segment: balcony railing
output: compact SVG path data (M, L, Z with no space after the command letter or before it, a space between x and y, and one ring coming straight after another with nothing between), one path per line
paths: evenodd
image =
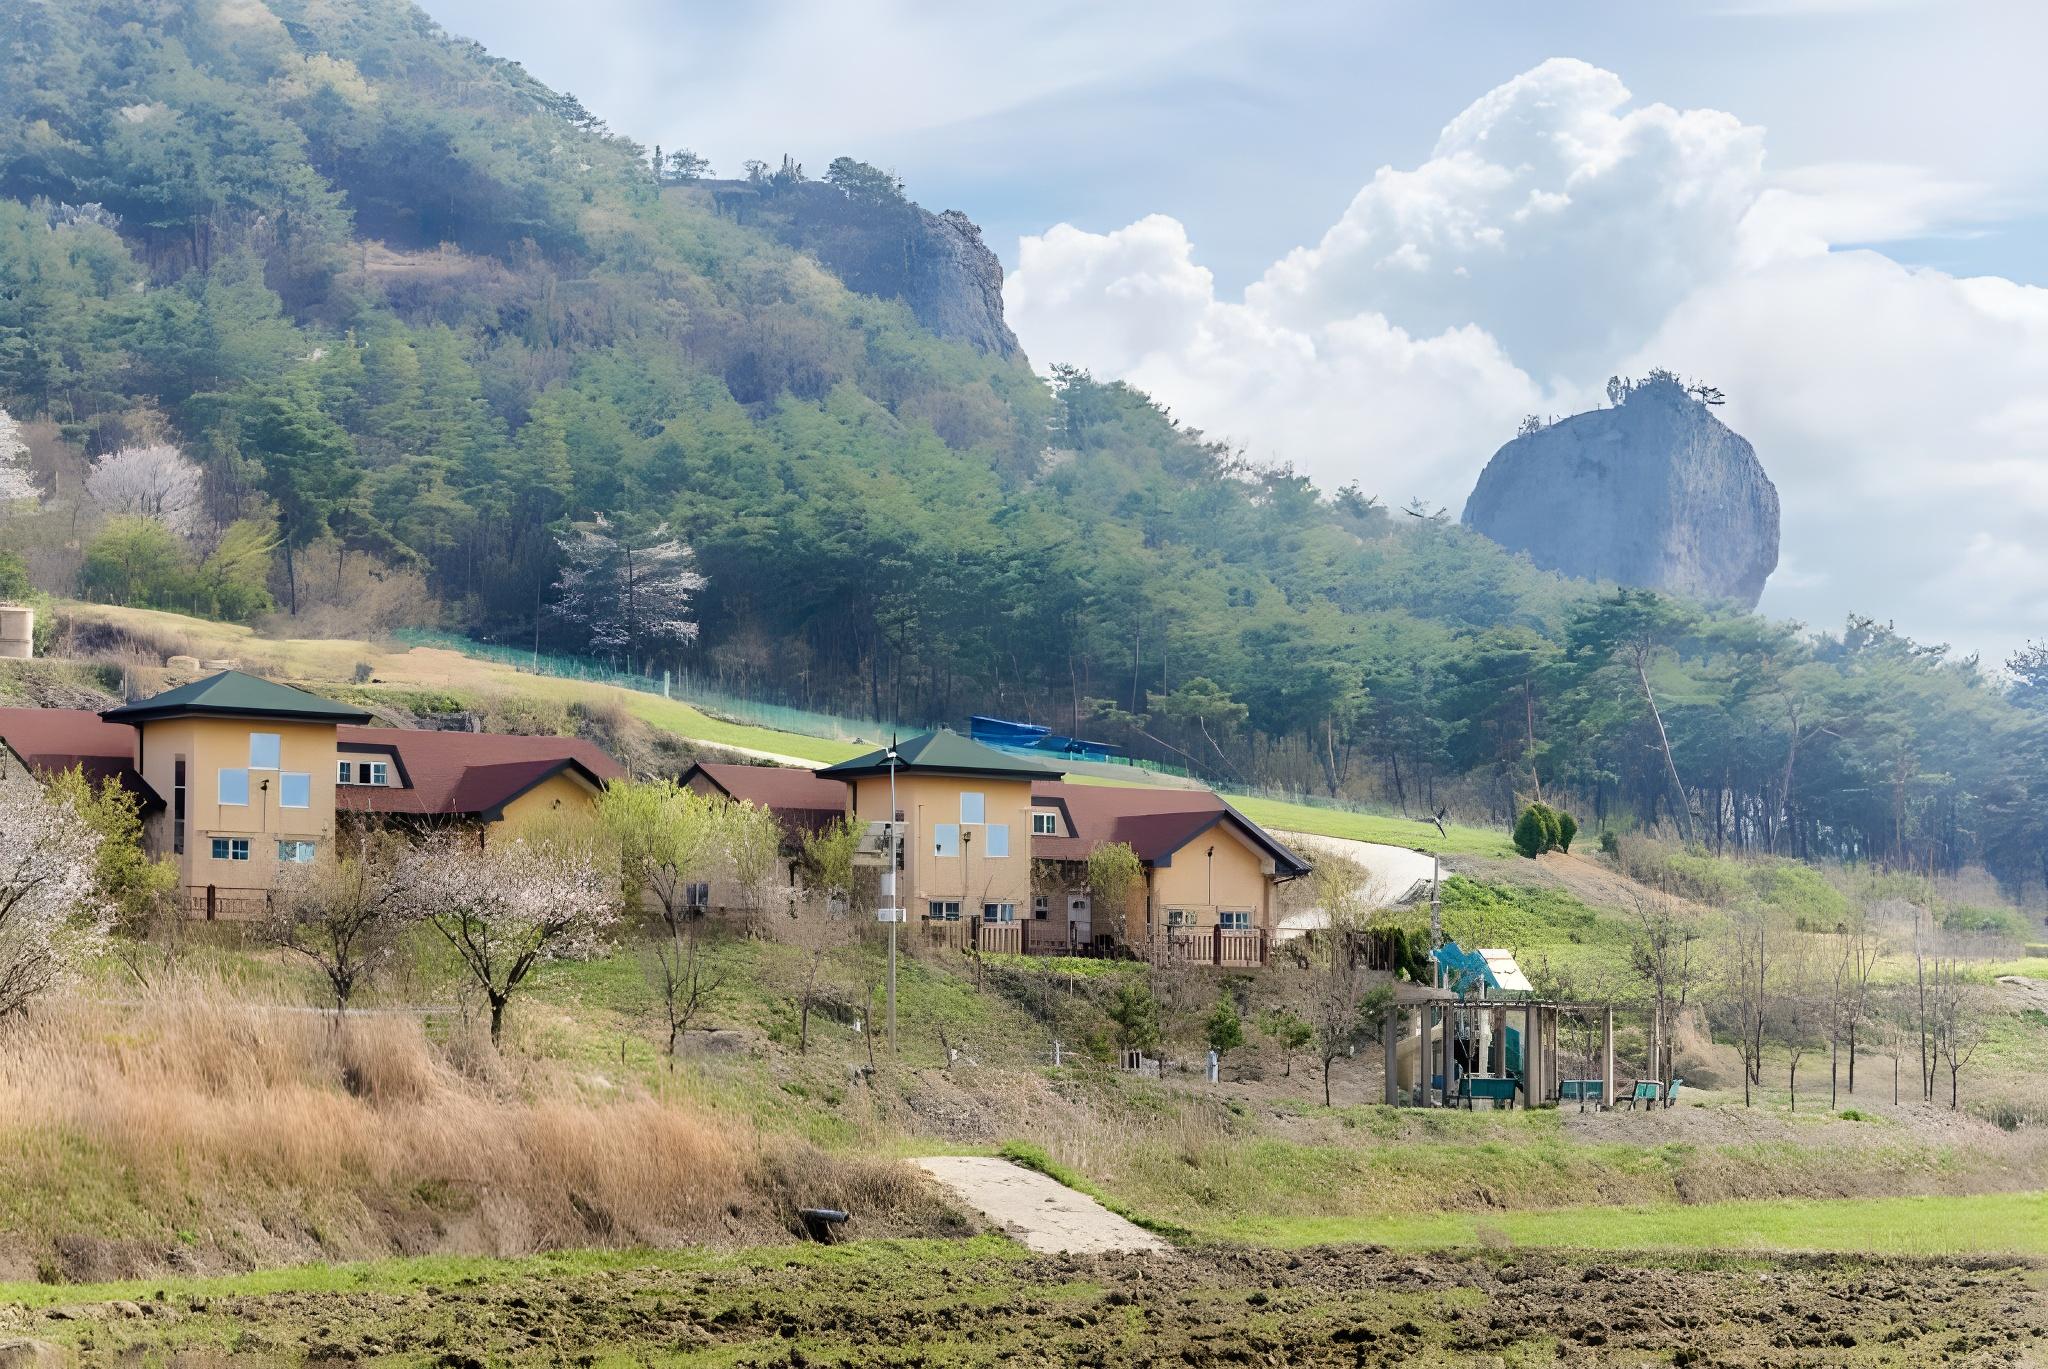
M1212 966L1226 968L1257 968L1267 963L1270 949L1264 929L1229 929L1216 926L1208 928L1169 928L1165 942L1167 963Z

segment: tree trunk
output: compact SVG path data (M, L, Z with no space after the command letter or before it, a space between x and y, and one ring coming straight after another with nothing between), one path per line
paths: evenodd
M1651 714L1681 821L1681 830L1688 844L1695 840L1689 802L1677 769L1666 730L1648 678L1645 657L1637 655L1635 663L1640 687Z
M500 1045L504 1016L508 1000L506 996L493 994L488 997L490 1016L490 1037L494 1047Z
M1326 1056L1322 1062L1322 1078L1325 1106L1331 1106L1331 1070L1332 1058Z

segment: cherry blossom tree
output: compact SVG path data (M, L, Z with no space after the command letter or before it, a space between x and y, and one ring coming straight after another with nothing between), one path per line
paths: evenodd
M419 845L402 861L399 877L409 918L433 928L452 947L489 1007L492 1043L500 1042L505 1008L538 967L551 961L592 959L609 952L610 934L619 919L619 877L588 845L536 841L523 836L484 845L473 831L444 833Z
M559 542L564 562L557 584L553 615L576 626L586 637L591 649L602 655L630 660L694 642L700 627L692 615L694 598L707 582L696 570L694 552L662 522L642 537L629 536L601 514L587 522L574 522Z
M0 409L0 505L18 501L40 499L43 492L27 466L28 451L26 442L21 435L19 425L4 409Z
M202 512L203 474L199 466L186 458L176 446L162 443L121 448L97 460L85 478L86 492L108 514L141 516L158 520L180 536L189 538L196 533Z
M32 778L0 779L0 1018L24 1011L29 1003L61 981L72 966L91 954L105 937L107 916L92 896L99 839L85 819L68 805L53 801Z

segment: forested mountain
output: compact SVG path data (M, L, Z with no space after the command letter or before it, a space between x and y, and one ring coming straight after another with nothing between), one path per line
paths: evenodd
M0 0L0 405L18 420L42 499L0 516L0 539L44 589L248 618L278 610L305 632L431 621L490 637L686 668L751 694L916 723L992 708L1078 726L1226 778L1497 816L1539 791L1617 822L1663 820L1706 840L1948 866L1982 858L2014 887L2048 874L2048 661L2011 698L1979 669L1860 620L1833 637L1553 578L1425 508L1392 512L1355 487L1329 494L1180 427L1137 392L1061 370L1048 385L987 326L928 331L933 306L901 282L857 294L821 258L862 284L874 214L909 220L893 177L843 158L820 185L793 163L751 169L744 212L693 180L702 168L613 135L580 106L395 0ZM795 223L795 208L833 194L864 226L835 247Z

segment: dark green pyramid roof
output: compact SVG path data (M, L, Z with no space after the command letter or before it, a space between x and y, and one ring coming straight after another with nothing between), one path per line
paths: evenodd
M944 727L896 744L898 774L944 774L1019 780L1054 780L1064 773L1021 757L1014 756L972 740ZM822 777L850 779L889 774L888 750L883 748L821 770Z
M133 723L183 716L222 716L358 724L368 721L372 715L361 709L338 703L292 687L230 670L103 712L100 716L107 721Z

